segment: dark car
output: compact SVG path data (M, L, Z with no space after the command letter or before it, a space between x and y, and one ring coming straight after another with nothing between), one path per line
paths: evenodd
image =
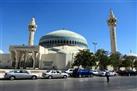
M123 76L137 76L137 71L129 70L120 70L116 73L118 73L118 75Z
M78 69L74 69L72 75L72 77L88 77L92 76L92 74L90 70L91 69L80 69L76 68Z

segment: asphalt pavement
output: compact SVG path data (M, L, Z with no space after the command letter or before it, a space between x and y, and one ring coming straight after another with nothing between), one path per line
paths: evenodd
M12 80L14 81L8 80L0 80L0 91L137 91L137 76L133 76L129 77L112 77L111 76L110 81L108 84L105 77L101 77L83 78L77 78L59 79L47 79L29 80Z

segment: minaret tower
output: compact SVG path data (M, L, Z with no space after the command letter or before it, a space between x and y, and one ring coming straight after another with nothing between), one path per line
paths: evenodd
M114 15L112 10L110 10L109 18L107 22L110 30L110 34L111 46L111 50L112 54L115 54L117 50L116 37L116 20L117 22L115 15Z
M29 33L29 37L28 44L29 46L33 46L34 44L34 36L37 26L35 20L35 18L33 17L31 22L29 23L28 27Z

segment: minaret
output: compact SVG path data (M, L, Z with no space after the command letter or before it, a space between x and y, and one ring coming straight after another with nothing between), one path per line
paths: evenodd
M115 16L114 15L112 10L110 10L110 13L109 18L107 22L110 30L110 34L111 46L111 50L112 54L115 54L117 50L116 37L116 21L117 21Z
M31 22L29 23L28 27L29 33L29 37L28 44L29 46L33 46L34 44L34 36L37 26L35 20L35 18L33 17Z

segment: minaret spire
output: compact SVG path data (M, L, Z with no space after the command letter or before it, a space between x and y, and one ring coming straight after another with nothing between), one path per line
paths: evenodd
M31 46L35 45L34 44L34 35L37 27L34 16L28 26L29 32L30 32L29 35L28 45Z
M110 30L110 34L111 46L111 51L114 55L116 53L117 49L116 36L116 22L117 20L111 8L110 10L109 17L107 22Z
M111 18L115 18L115 16L112 10L113 9L110 9L110 13L109 17Z

